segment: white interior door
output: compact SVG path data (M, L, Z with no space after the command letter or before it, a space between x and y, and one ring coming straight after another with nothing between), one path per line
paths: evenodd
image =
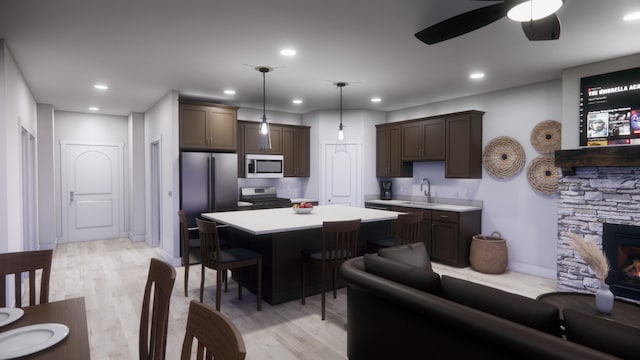
M321 189L323 189L322 199L324 204L359 206L363 205L362 194L362 170L361 165L362 161L362 157L360 153L360 144L356 143L349 143L345 145L340 145L339 152L335 143L325 143L323 146L323 158L321 171L323 182Z
M108 145L93 145L64 143L62 147L61 157L62 161L62 196L66 227L66 241L78 241L117 238L121 235L120 227L124 220L122 195L123 177L122 144Z

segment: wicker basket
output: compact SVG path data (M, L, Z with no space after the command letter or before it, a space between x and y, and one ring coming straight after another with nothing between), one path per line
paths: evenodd
M505 239L502 238L499 232L493 232L491 236L477 235L473 236L470 247L470 259L471 267L476 271L489 274L500 274L506 271L508 260L508 253Z

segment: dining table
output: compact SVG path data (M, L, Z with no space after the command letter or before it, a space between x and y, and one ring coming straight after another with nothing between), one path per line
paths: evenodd
M56 344L31 354L19 357L18 359L48 359L83 360L90 359L90 348L89 344L85 302L84 297L80 297L34 305L22 308L24 312L22 316L17 320L0 328L0 335L8 331L32 325L45 324L53 323L66 325L69 330L68 335Z

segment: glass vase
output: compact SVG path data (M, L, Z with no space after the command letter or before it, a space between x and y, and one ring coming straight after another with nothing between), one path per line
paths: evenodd
M609 290L609 285L605 284L601 284L595 295L596 305L598 312L606 314L611 314L614 302L614 294Z

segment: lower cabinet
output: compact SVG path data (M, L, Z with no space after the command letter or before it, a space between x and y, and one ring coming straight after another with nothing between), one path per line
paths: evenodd
M469 260L469 253L472 236L481 233L481 210L475 211L460 212L423 209L410 207L392 206L390 210L401 212L408 212L423 211L423 219L421 223L421 231L420 236L432 260L445 264L458 267L465 267L470 265Z
M470 265L469 258L470 244L473 236L481 233L481 210L476 211L458 212L433 210L431 216L431 256L432 260L453 266L460 267L466 267Z

